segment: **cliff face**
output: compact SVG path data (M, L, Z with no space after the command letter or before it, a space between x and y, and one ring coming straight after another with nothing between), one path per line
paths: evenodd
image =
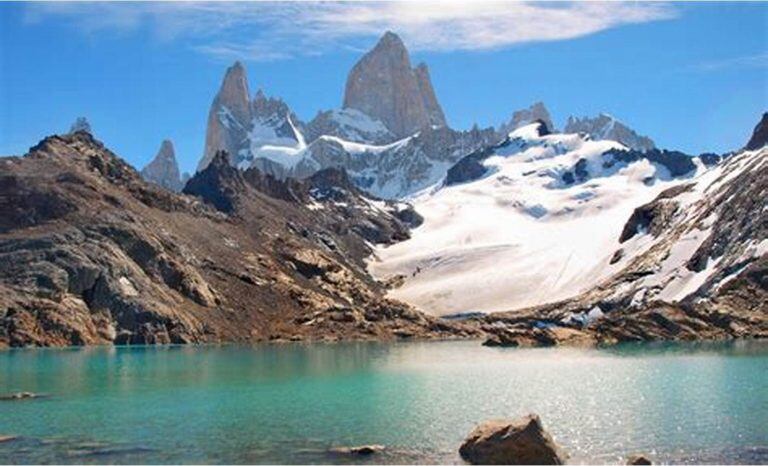
M383 297L383 288L366 274L361 261L370 251L369 243L395 241L407 235L407 228L396 218L397 208L365 200L358 191L343 187L343 177L329 175L304 182L275 180L254 170L242 172L229 166L223 153L188 183L189 196L176 194L146 183L137 172L85 132L46 138L23 157L0 158L0 346L171 343L358 338L390 339L407 336L432 337L469 334L473 331L428 317L406 305ZM342 202L332 196L346 196Z
M421 65L415 69L412 68L408 52L400 37L388 31L372 50L362 57L348 75L342 107L356 109L384 123L389 130L397 137L406 137L427 126L442 126L446 124L444 115L433 90L426 65Z

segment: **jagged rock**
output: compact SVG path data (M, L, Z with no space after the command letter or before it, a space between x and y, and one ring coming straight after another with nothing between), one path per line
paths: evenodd
M338 110L321 111L304 127L306 140L310 143L323 136L333 136L347 141L370 144L386 144L397 139L381 121L377 120L354 108L346 108Z
M164 140L161 144L160 148L154 159L146 166L140 172L143 178L148 181L154 183L167 189L176 192L180 191L183 187L184 183L181 178L177 161L175 155L173 144L170 140Z
M79 131L83 131L88 133L92 132L91 126L89 122L86 117L81 116L76 119L74 123L70 126L69 134L75 133Z
M464 460L472 464L564 464L567 457L554 442L551 436L543 429L539 416L534 414L530 414L514 420L494 420L486 421L477 426L469 435L459 449L459 453Z
M397 137L406 137L429 125L445 126L445 118L434 94L426 65L420 65L416 70L412 68L408 52L400 38L392 32L386 32L373 49L361 58L351 71L347 80L343 102L343 107L356 109L384 123L389 130Z
M585 117L583 118L569 117L564 130L565 133L586 133L594 140L612 140L620 142L629 148L639 151L647 151L655 148L655 143L648 137L639 135L633 130L609 115L605 114L601 114L594 118Z
M501 137L505 137L511 132L521 127L538 121L543 123L543 130L549 133L555 132L555 127L551 119L549 112L543 102L536 102L526 109L522 109L514 112L511 118L508 122L501 124L498 129Z
M636 455L632 455L628 457L626 464L629 465L633 465L637 466L642 465L652 465L652 461L645 456L645 455L640 454Z
M745 148L747 150L757 150L768 144L768 112L762 114L761 120L755 127L752 135Z

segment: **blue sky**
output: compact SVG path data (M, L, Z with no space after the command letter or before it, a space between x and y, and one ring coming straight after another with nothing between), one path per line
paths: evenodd
M252 94L260 87L268 94L282 97L301 118L308 121L318 110L339 107L348 70L387 28L401 34L414 60L428 63L436 92L450 123L455 128L496 125L516 110L540 99L546 103L559 127L571 113L577 116L608 112L655 140L659 146L697 153L708 151L722 152L743 146L762 112L768 110L768 4L764 3L465 3L384 3L197 3L6 3L0 4L0 155L21 154L47 134L66 131L77 115L88 116L97 137L135 166L141 167L154 156L163 138L173 139L182 169L191 171L202 153L208 109L227 65L240 58L248 69Z

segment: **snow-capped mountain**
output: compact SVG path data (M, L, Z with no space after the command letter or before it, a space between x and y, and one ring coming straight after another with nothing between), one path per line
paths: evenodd
M404 285L393 291L392 295L438 314L474 311L496 311L527 307L568 298L583 292L615 271L608 265L618 247L622 229L636 207L650 201L666 189L691 179L706 168L701 161L679 153L656 151L645 153L631 150L616 141L596 140L583 134L550 134L543 122L537 122L516 130L502 143L469 155L450 169L443 184L413 199L415 210L424 217L424 224L414 231L412 239L377 251L377 259L370 264L371 271L382 279L400 275L404 277Z
M361 189L383 198L397 198L407 196L440 181L447 169L466 154L495 143L500 138L493 128L458 131L448 128L431 84L427 67L423 64L412 69L408 51L398 36L387 32L371 51L362 57L349 74L342 109L322 111L309 123L302 123L282 100L265 97L261 90L250 100L246 71L239 62L228 69L210 110L204 158L199 162L199 170L207 165L218 150L228 151L231 164L242 169L254 167L280 178L290 177L305 178L324 168L344 168Z
M571 116L568 119L564 129L564 133L583 133L588 134L593 140L610 140L617 141L630 148L640 151L647 151L655 148L655 143L648 137L640 135L630 128L610 115L603 113L593 118L587 117L579 118Z
M163 140L160 147L154 159L139 172L145 180L163 187L171 191L178 192L183 188L183 180L179 170L172 141L168 140Z

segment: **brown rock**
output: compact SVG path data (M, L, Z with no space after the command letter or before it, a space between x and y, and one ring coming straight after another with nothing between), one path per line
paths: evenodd
M530 414L521 418L513 420L492 420L484 422L476 427L469 435L461 446L459 452L463 459L472 464L563 464L567 456L560 450L551 437L543 428L538 415Z

